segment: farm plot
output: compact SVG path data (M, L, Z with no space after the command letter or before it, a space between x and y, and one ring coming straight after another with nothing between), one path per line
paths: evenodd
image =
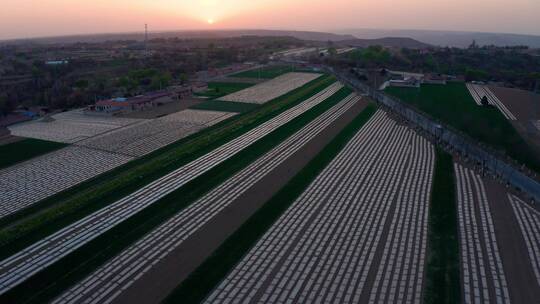
M230 82L212 82L208 83L208 88L206 91L199 93L195 93L196 96L205 97L210 99L214 99L231 94L250 87L254 85L251 83Z
M538 155L516 130L510 121L503 116L499 110L493 107L481 107L476 105L464 83L450 82L446 85L422 85L420 89L390 87L385 89L386 92L413 106L434 118L466 134L476 140L498 150L506 152L508 156L535 171L540 173L540 159Z
M84 245L115 226L123 222L133 215L158 201L194 179L222 163L265 136L319 104L331 96L341 88L341 84L335 83L304 101L231 141L199 158L160 178L122 199L92 214L25 249L0 263L0 294L4 293L27 279L37 272L43 269Z
M138 119L105 117L86 115L80 110L75 110L58 114L51 116L55 120L50 122L36 121L14 125L9 127L12 135L18 136L52 141L66 143L73 143L116 129L142 121Z
M286 66L267 66L246 71L231 75L230 77L237 78L256 78L271 79L282 75L290 72L294 72L294 67Z
M219 100L225 101L249 103L262 104L281 96L314 80L323 74L307 73L288 73L268 81L240 91L220 98Z
M285 302L308 303L317 301L340 303L378 301L395 298L399 303L408 300L420 302L425 250L429 189L434 152L432 146L406 127L399 126L380 111L353 138L330 164L261 239L207 299L205 303L254 302ZM376 279L367 277L372 265L382 275ZM395 217L403 217L392 222L390 235L383 232L386 223ZM384 246L386 266L376 262L384 248L378 248ZM392 246L397 241L403 248ZM405 223L403 231L397 230ZM397 287L392 289L389 284Z
M190 206L176 215L158 228L111 260L105 265L65 293L58 299L56 303L75 303L83 300L92 301L112 301L119 295L118 291L127 289L140 277L149 271L199 229L231 204L245 192L305 145L356 103L360 98L352 94L305 126L295 134Z
M44 154L57 150L66 146L66 144L35 139L29 138L2 145L0 145L0 169L2 169Z
M487 96L488 103L498 108L500 112L504 115L506 119L511 120L516 120L516 117L512 113L499 99L491 90L490 88L486 86L467 83L466 85L470 93L474 100L477 105L482 106L482 99Z
M527 124L529 121L540 120L540 95L532 92L518 89L501 87L489 86L490 89L497 97L516 117L520 121Z
M510 303L510 297L508 289L508 284L502 262L493 222L492 214L483 181L475 172L458 164L454 164L457 188L457 203L461 262L462 272L463 294L464 303Z
M0 171L0 218L18 211L47 197L123 164L133 159L132 157L81 147L70 146L47 154L16 165Z
M521 232L527 248L527 253L529 257L533 271L538 283L538 287L540 288L540 212L528 206L519 198L513 195L507 195L511 203L514 214L518 221Z
M205 128L220 122L235 115L234 113L192 110L185 110L156 119L143 121L127 127L117 130L77 143L78 145L113 152L135 157L140 157L152 152L199 131Z
M0 171L0 218L18 211L46 198L122 165L135 158L143 156L187 136L235 115L234 113L186 110L157 119L151 120L145 120L123 128L78 143L74 146L61 149L38 158L32 159L17 166Z

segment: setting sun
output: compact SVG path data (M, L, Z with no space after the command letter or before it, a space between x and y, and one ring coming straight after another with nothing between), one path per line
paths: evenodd
M214 25L214 20L213 19L209 19L207 20L208 24L212 25L213 23Z

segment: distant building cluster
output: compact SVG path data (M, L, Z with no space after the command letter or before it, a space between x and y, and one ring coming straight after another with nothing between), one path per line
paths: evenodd
M157 91L133 97L126 98L124 97L107 99L98 101L93 105L88 106L86 110L90 112L113 114L123 112L143 111L149 109L165 104L169 103L192 96L193 90L193 86L173 86L164 91Z
M383 84L382 89L388 86L393 87L415 87L417 88L421 86L421 84L433 84L446 85L447 81L452 80L456 78L455 76L440 74L429 73L425 74L417 73L413 73L398 71L394 71L386 70L382 72L386 72L390 78L387 82Z

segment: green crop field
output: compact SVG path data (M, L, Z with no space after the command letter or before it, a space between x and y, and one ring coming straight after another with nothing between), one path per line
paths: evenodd
M429 304L449 304L460 303L460 275L457 213L453 164L451 155L437 148L437 154L429 215L429 231L428 236L429 246L429 253L427 258L426 275L426 283L424 297L424 303Z
M476 104L469 93L464 83L449 83L445 85L424 85L420 88L404 88L388 87L385 92L396 97L435 118L459 130L480 142L484 143L499 151L504 152L517 161L526 165L535 171L540 172L540 160L531 148L517 132L508 120L494 107L481 107Z
M216 82L209 82L208 85L208 90L204 92L194 94L197 96L206 97L211 100L214 99L231 94L232 93L242 90L249 87L253 86L255 84L245 83L238 83Z
M32 158L41 155L61 148L67 146L66 144L47 141L35 139L24 139L24 140L0 146L0 169L8 167L12 165Z
M271 66L267 67L260 68L238 73L230 76L232 77L247 78L258 78L271 79L282 75L290 72L294 72L296 68L289 66Z
M191 107L189 108L192 109L204 110L219 111L230 112L243 113L247 112L259 107L261 105L247 103L233 102L213 100L209 100Z
M200 303L254 245L259 239L309 185L317 176L336 156L363 125L369 120L376 110L374 105L370 104L346 127L311 161L288 183L262 207L252 216L232 235L182 283L165 299L164 303Z

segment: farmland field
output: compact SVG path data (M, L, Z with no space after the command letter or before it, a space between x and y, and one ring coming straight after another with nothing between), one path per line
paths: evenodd
M336 155L362 126L369 120L376 110L375 105L370 105L362 112L345 128L303 169L283 188L276 194L217 249L215 253L200 266L180 285L166 299L165 303L176 303L181 299L183 303L200 303L204 298L224 277L264 233L294 201Z
M262 123L303 100L317 93L335 81L330 77L322 77L316 81L294 91L262 107L256 111L244 114L229 122L222 123L180 141L167 147L101 176L99 180L91 180L68 191L60 194L40 203L43 207L47 207L46 211L35 215L25 215L24 220L19 220L16 225L6 227L0 231L0 242L3 254L8 254L19 249L104 206L113 202L138 189L149 182L198 157Z
M0 169L8 167L12 165L32 158L61 148L66 146L66 144L35 139L24 139L24 140L0 146Z
M340 116L330 115L337 110L342 113L346 109L355 104L354 100L342 100L350 94L347 90L342 90L309 112L271 134L243 152L223 166L201 179L204 183L198 182L193 184L192 189L209 187L215 183L214 189L195 201L158 227L142 239L129 247L106 264L99 268L97 273L116 277L115 282L127 289L132 283L133 276L129 274L116 276L117 270L126 273L125 269L136 269L142 265L148 270L168 263L162 260L172 250L178 247L182 247L190 235L196 235L199 230L205 229L221 211L237 204L237 200L256 182L272 172L274 168L287 159L290 154L300 149L309 138L313 138L330 122ZM64 300L70 295L86 298L94 296L102 288L107 289L112 282L107 279L102 280L97 287L85 288L81 291L78 287L83 285L95 275L95 273L61 296ZM191 194L183 190L184 194L178 193L175 198L168 199L173 204L166 208L178 208L179 202L188 202ZM148 261L143 257L151 253L139 249L148 247L152 254L160 256L159 260ZM231 171L245 167L233 176L228 177ZM173 239L169 239L168 232L175 231ZM312 119L315 119L300 130L297 129ZM264 151L268 151L261 158L257 157ZM146 269L142 274L142 281L147 273ZM285 139L289 134L297 131L294 135ZM221 185L215 184L221 180ZM137 226L142 223L139 219ZM114 298L116 295L108 295Z
M208 90L204 92L194 94L200 96L206 97L210 99L215 99L247 88L253 86L253 84L246 83L222 82L209 82L208 85Z
M504 151L512 158L534 170L540 173L540 161L531 148L522 138L507 119L495 107L481 107L476 104L466 87L464 83L449 83L445 86L437 85L424 85L420 88L401 88L391 87L384 90L389 94L395 96L433 117L467 134L471 137L500 151Z
M270 228L242 258L208 296L204 303L244 302L249 303L314 303L318 301L325 303L417 303L421 301L427 232L427 208L430 195L434 155L433 146L408 127L393 120L384 111L378 111L349 141Z
M62 148L0 170L0 303L83 303L371 303L534 303L540 296L540 213L533 201L465 156L438 148L435 139L422 135L413 123L384 110L327 74L288 73L252 86L237 85L242 79L210 85L216 93L231 94L185 106L185 110L151 119L88 117L74 110L20 129L34 136L46 136L61 141ZM488 90L453 82L446 85L425 85L418 89L389 88L385 91L485 145L501 151L535 169L539 160L518 132L519 113L516 121L492 92L492 105L483 105L478 98Z
M314 108L309 112L310 114L304 118L298 118L301 120L296 120L296 126L293 128L290 127L279 129L284 131L279 131L280 135L276 134L271 135L268 139L264 139L266 148L263 149L267 149L279 142L278 137L283 139L286 134L292 132L297 128L301 127L303 123L307 120L312 119L320 114L320 111L328 107L328 106L321 104L322 108L320 107ZM171 208L176 209L181 207L184 203L179 203L178 199L179 200L187 202L194 197L191 195L184 195L187 193L175 195L166 199L168 201L169 207L163 209L163 207L168 206L161 203L157 204L162 207L160 208L157 206L150 208L155 212L162 213L164 216L171 213ZM239 162L247 165L249 159L261 153L261 149L260 144L256 144L258 145L248 149L253 150L250 152L246 151L245 156L240 157L240 155L236 158L235 162ZM210 180L208 176L200 178L205 181L205 183L195 182L191 184L185 189L200 188L208 189L200 191L206 191L214 184ZM150 217L147 211L144 211L144 214L138 215L136 217L139 224L142 219L147 219L151 222L155 222L157 216ZM217 178L224 178L228 174L230 174L230 169L223 170L228 166L226 166L221 169L214 170L217 174ZM112 231L106 233L111 237L117 238L118 231L115 232L116 228ZM318 101L315 100L308 102L314 105L322 101L319 97L315 97ZM329 105L338 101L343 97L337 96L332 99L333 101ZM276 125L276 121L272 122L268 125L274 128L280 125ZM293 108L291 113L295 112L295 113L299 114L298 109ZM340 91L341 96L345 93L348 94L346 91ZM95 255L95 249L88 252ZM215 153L220 152L216 155L224 155L219 150ZM172 188L169 186L162 187L167 189ZM240 142L246 141L239 137ZM131 226L134 222L131 220L125 224L131 222ZM143 228L142 226L138 224L139 228L139 230ZM290 116L288 113L284 113L285 116ZM110 244L110 242L105 242L102 246L105 244ZM203 192L199 192L200 194L205 193ZM126 232L131 230L129 228ZM272 137L276 137L278 138L270 138ZM49 255L51 253L46 253ZM125 229L125 227L121 229ZM119 243L115 243L115 245ZM299 106L303 107L302 105ZM194 192L197 193L197 191Z
M457 230L457 214L455 200L455 186L453 172L453 161L451 155L439 149L438 148L435 170L433 189L433 193L430 206L429 233L429 253L427 258L426 279L426 290L424 296L424 303L431 304L455 303L459 302L460 293L459 280L459 252Z
M135 159L143 156L229 118L236 113L194 110L185 110L155 119L143 120L128 126L120 127L103 134L79 141L73 145L32 159L17 166L0 171L0 218L11 215L38 202L54 195L82 182L86 181ZM78 124L78 120L73 119L75 123L70 124L73 130ZM99 118L106 124L106 118ZM42 129L46 129L48 125L43 125Z
M255 69L238 73L230 76L230 77L247 78L260 78L271 79L296 70L295 67L287 66L269 66L258 69Z
M251 87L219 98L219 100L226 101L251 103L258 104L262 104L286 94L320 77L323 74L309 73L288 73L264 82L263 82Z
M209 100L193 106L189 108L191 109L206 110L232 112L241 113L248 112L260 106L256 104L243 103L235 102L230 102L215 100Z

